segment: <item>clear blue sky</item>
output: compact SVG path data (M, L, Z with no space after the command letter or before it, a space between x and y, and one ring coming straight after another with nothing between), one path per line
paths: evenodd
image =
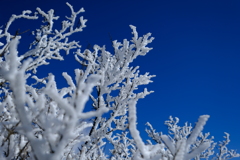
M224 131L230 133L231 142L229 148L236 149L240 152L239 124L240 120L240 36L240 0L203 0L199 1L185 0L181 1L177 0L124 0L120 1L112 0L69 0L68 2L73 5L76 10L83 6L87 12L81 14L88 20L87 26L82 33L77 34L74 38L80 41L85 49L88 43L92 45L97 44L102 45L106 44L108 50L112 50L109 36L120 41L125 38L131 38L130 24L135 25L140 35L150 32L156 38L150 46L154 48L147 56L138 58L133 65L139 65L142 73L147 72L158 76L153 79L155 82L147 87L156 92L138 102L138 127L145 140L146 136L144 130L146 122L150 122L157 130L167 132L163 123L170 115L179 117L182 125L186 121L195 123L200 115L207 114L211 116L204 130L214 136L216 141L223 140ZM66 0L0 0L0 24L5 24L12 13L19 14L23 10L29 9L34 11L37 6L44 10L55 9L57 15L63 16L70 14L69 8L65 5ZM80 66L69 56L65 62L55 62L50 66L58 78L64 70L73 73L73 69ZM22 32L27 29L33 29L39 25L40 21L22 21L20 20L15 22L14 30L20 28ZM38 74L46 75L49 71L48 67L42 67ZM26 50L26 42L21 41L22 46L20 52ZM27 32L25 37L31 37Z

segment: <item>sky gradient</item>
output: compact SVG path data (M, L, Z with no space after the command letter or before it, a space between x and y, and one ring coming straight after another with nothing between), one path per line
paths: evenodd
M149 72L157 77L153 78L154 83L146 87L156 92L139 101L137 106L138 112L138 128L142 133L143 139L147 140L144 131L145 123L150 122L157 131L167 132L164 122L170 115L180 118L180 124L184 124L187 121L194 124L200 115L207 114L211 116L207 124L204 129L204 132L210 132L215 137L215 141L223 140L224 132L229 132L231 141L228 148L237 149L240 153L240 139L239 135L240 131L239 125L240 119L240 62L240 0L234 0L229 1L223 0L182 1L176 0L124 0L120 1L112 0L67 0L77 10L83 6L86 12L82 14L88 20L87 27L80 33L76 34L73 38L80 41L83 49L96 44L101 45L106 45L107 50L112 51L111 43L111 39L121 41L126 38L131 39L131 33L130 24L136 26L140 36L149 32L156 38L149 46L154 48L146 56L138 58L132 65L139 65L141 73ZM20 14L22 10L30 10L34 11L38 7L45 11L50 9L54 9L56 14L62 18L66 15L71 14L69 8L65 5L66 0L0 0L0 26L5 24L12 14ZM50 66L46 66L39 68L39 74L46 77L49 70L61 80L61 72L68 72L73 73L73 69L79 68L79 64L73 60L73 56L69 55L64 62L55 61ZM41 25L41 21L26 21L18 20L11 26L13 31L19 28L23 31L29 29L33 30ZM28 45L33 39L29 33L25 33L26 41L21 41L19 51L25 52ZM65 84L60 81L59 87Z

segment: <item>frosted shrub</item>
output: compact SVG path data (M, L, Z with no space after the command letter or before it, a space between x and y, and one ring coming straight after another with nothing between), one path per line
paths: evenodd
M63 159L100 160L128 160L132 159L157 160L182 160L206 158L213 156L215 144L212 138L207 139L209 134L202 134L201 132L209 116L205 115L200 117L194 129L187 124L183 127L177 126L178 120L171 119L165 123L169 126L169 136L155 132L149 122L147 132L155 144L150 141L146 143L142 140L137 129L136 105L138 100L153 92L146 89L137 92L139 86L149 84L153 75L139 73L139 67L129 67L130 63L139 56L144 56L152 49L146 46L154 40L149 33L140 38L135 27L130 25L133 36L131 41L125 40L121 43L113 40L114 53L108 52L105 47L94 45L93 51L87 50L81 51L79 43L75 41L69 41L68 37L77 32L83 31L87 20L79 16L85 9L76 10L67 2L72 14L64 20L60 30L54 29L54 22L60 18L54 15L54 9L44 13L39 7L34 14L28 10L19 15L12 15L4 28L0 28L0 99L0 159L7 160L58 160ZM62 51L75 56L75 60L81 65L86 66L85 69L75 69L75 75L70 75L65 72L61 73L69 86L60 89L53 74L49 73L48 77L38 77L37 68L49 64L49 60L63 60ZM14 35L10 33L9 28L15 20L20 18L32 20L38 20L42 16L44 20L43 25L32 33L35 39L30 45L29 51L25 53L18 53L18 47L21 36L18 32ZM227 150L226 146L229 142L229 135L226 133L226 141L220 142L220 152L212 159L224 160L240 156L236 152ZM83 111L88 101L92 101L93 110L87 112ZM104 149L108 143L112 146L108 153ZM78 20L80 21L80 26L75 27ZM26 82L30 79L34 79L34 82ZM86 135L86 128L90 129Z

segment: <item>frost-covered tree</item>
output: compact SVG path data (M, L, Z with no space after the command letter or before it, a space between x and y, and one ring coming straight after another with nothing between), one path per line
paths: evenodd
M229 142L229 134L226 133L226 140L219 144L220 152L214 155L216 143L213 142L213 138L208 138L209 134L205 134L201 132L209 116L207 115L200 116L199 120L194 127L186 123L183 127L177 125L179 120L171 118L166 123L169 130L169 136L156 131L148 122L146 131L151 139L145 142L141 139L137 126L136 106L139 99L153 92L146 89L138 92L138 86L150 84L153 75L139 73L139 67L131 67L130 63L139 56L144 56L152 49L146 46L154 40L149 33L140 38L135 27L130 25L133 36L131 41L125 40L121 43L116 41L112 42L114 50L112 54L105 49L95 44L92 51L88 49L81 51L81 47L77 41L69 41L68 37L77 32L81 32L85 26L87 20L79 16L85 9L75 11L71 5L67 3L71 11L71 15L62 21L62 26L60 30L54 28L54 22L60 18L54 15L54 9L46 12L38 8L34 14L28 10L19 15L12 15L5 27L0 28L0 132L0 159L5 160L68 160L72 159L91 160L168 160L211 159L224 160L240 156L235 151L229 150L225 147ZM47 77L39 77L36 70L43 65L48 65L51 59L64 60L62 52L66 50L66 54L74 54L80 68L86 66L81 69L75 69L75 75L70 75L65 72L61 73L69 86L58 88L54 75L50 73ZM9 28L16 19L22 18L32 20L38 20L42 16L44 20L41 27L32 32L35 39L30 45L29 51L25 53L18 53L18 46L22 36L18 32L11 34ZM88 101L92 102L93 111L83 112ZM109 153L105 149L107 144L111 145ZM79 19L81 26L75 24ZM27 81L34 78L34 81Z

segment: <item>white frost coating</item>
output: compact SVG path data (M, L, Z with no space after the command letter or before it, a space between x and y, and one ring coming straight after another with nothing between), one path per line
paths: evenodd
M171 141L167 135L161 135L161 138L170 151L171 151L172 155L175 155L176 150L175 152L175 146L174 146L172 141Z
M199 117L198 121L191 134L187 141L187 145L189 145L193 144L194 140L195 142L197 138L203 129L203 128L207 121L210 116L208 115L203 115Z
M35 145L36 140L34 140L34 136L32 132L31 122L31 118L27 113L25 109L25 104L26 98L25 94L26 90L25 85L26 81L24 77L25 71L28 64L29 66L30 61L29 60L24 63L20 70L18 70L17 55L17 49L18 39L13 39L10 44L10 48L9 52L10 52L8 61L11 61L9 70L8 72L10 73L5 73L6 77L5 78L9 80L10 84L11 89L12 87L14 98L14 105L15 103L17 113L22 124L22 128L24 132L24 134L32 145L33 150L35 150L35 153L37 157L45 157L41 152L40 146L39 145Z
M191 153L187 154L185 154L185 160L189 160L192 159L203 152L208 148L211 146L210 142L205 142L203 143L192 151Z
M216 144L208 133L204 134L201 131L209 116L201 116L194 129L191 124L185 123L183 127L178 126L179 119L170 117L165 123L169 130L169 134L164 136L161 132L157 132L149 123L146 131L155 144L148 140L145 145L137 129L136 102L140 99L153 92L146 89L139 91L139 86L151 83L154 76L147 73L141 74L138 67L129 67L135 58L146 55L151 49L146 46L153 41L150 32L140 38L135 27L131 25L133 36L131 40L124 39L123 42L113 41L114 52L107 51L105 46L94 45L93 49L80 50L81 46L75 41L71 41L68 37L74 33L82 31L87 20L77 14L84 12L83 8L75 12L72 6L67 2L72 14L64 20L60 30L54 28L54 23L59 17L54 15L54 9L46 12L38 8L36 13L31 17L31 11L23 11L21 15L13 15L7 23L5 29L0 29L0 38L6 38L0 45L0 126L0 159L61 160L83 159L100 160L170 160L211 159L214 154ZM63 49L68 54L76 49L75 58L82 69L75 69L75 77L67 73L62 74L68 83L65 87L59 88L53 74L46 77L38 77L36 73L39 66L49 64L48 60L52 59L59 60L65 60L61 54ZM35 39L30 45L30 50L18 56L17 46L20 39L20 35L11 35L8 30L13 21L18 18L37 19L40 14L44 20L40 28L33 32ZM226 149L226 145L230 142L228 133L225 135L226 140L219 143L220 151L214 159L225 160L240 156L236 151ZM90 102L93 110L85 112L85 108ZM112 146L110 156L106 146L109 142ZM37 82L28 81L31 77ZM129 130L131 135L127 135ZM76 22L80 22L79 26Z
M95 116L98 117L105 113L109 111L109 109L105 107L104 108L100 108L96 111L90 111L86 113L83 113L79 114L79 117L81 117L81 119L88 119Z
M174 160L183 160L185 155L186 149L186 140L184 139L178 143L180 143L180 144L178 148L178 152L177 150Z
M219 152L216 156L217 159L222 160L226 160L231 159L236 157L240 157L240 154L233 150L228 150L227 146L230 141L229 136L231 136L227 133L225 132L223 133L227 136L224 136L225 140L219 143L221 144L219 144L220 154Z
M15 19L23 18L28 19L34 19L32 20L37 19L38 19L38 17L34 15L34 16L25 15L28 14L32 13L28 11L23 11L21 15L15 15L13 14L11 18L9 20L5 28L4 33L3 35L0 35L0 39L1 38L4 36L10 36L8 34L8 30L10 26L13 22ZM10 40L9 38L7 42L10 42Z
M70 76L65 72L62 73L63 76L66 80L69 86L71 86L74 91L76 88L76 86L75 86L73 81L71 77L72 76Z
M136 127L137 123L137 119L136 115L137 117L136 108L136 103L135 101L131 103L130 102L129 109L129 128L131 135L135 141L137 146L141 152L144 158L148 159L149 158L149 154L147 150L146 151L146 147L140 136L140 134Z
M184 155L183 160L198 159L210 159L215 157L215 158L223 160L230 159L236 157L240 157L240 155L233 150L231 151L227 149L226 145L227 145L229 141L229 137L227 136L225 137L227 141L220 142L219 147L220 145L220 153L215 154L213 153L216 153L216 148L215 150L216 143L213 142L213 137L209 138L208 139L209 133L204 134L201 132L202 128L207 120L209 116L204 115L199 118L199 121L196 125L194 129L191 125L192 124L185 123L185 126L182 127L178 126L179 119L170 117L170 120L169 120L164 123L168 126L169 132L169 137L168 139L167 135L162 135L162 133L157 133L150 123L148 123L149 129L146 130L148 134L153 140L159 144L164 144L161 142L164 142L165 147L164 147L167 152L164 152L164 150L158 151L162 153L162 159L175 159L179 156L179 150L182 150L182 153L180 155ZM184 149L183 150L181 143L182 145L183 140L187 142L187 141L191 141L191 144L189 145L186 144ZM194 138L190 136L193 135L198 136ZM175 154L173 151L171 150L175 150Z

